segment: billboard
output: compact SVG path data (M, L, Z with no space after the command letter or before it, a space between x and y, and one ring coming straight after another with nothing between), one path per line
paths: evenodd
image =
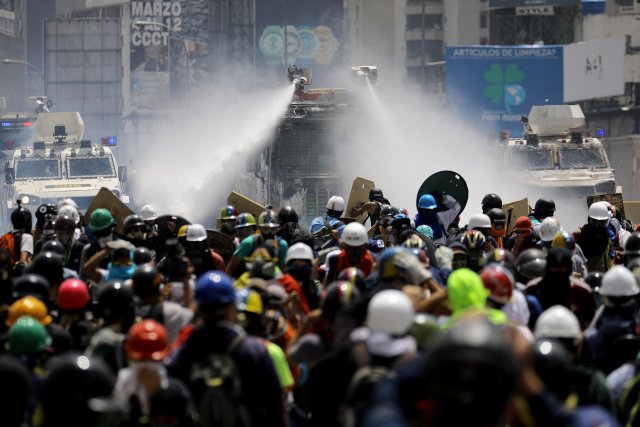
M208 10L207 0L174 0L170 1L132 0L130 10L132 27L130 33L131 108L167 108L171 99L181 99L187 96L189 86L193 86L200 75L200 63L206 63L207 46Z
M521 115L527 115L533 105L562 104L563 88L563 46L457 46L446 48L446 92L449 103L475 124L489 132L509 131L514 135L522 135Z
M572 102L595 98L625 95L624 71L625 37L618 37L571 44L564 47L564 102Z
M293 64L312 69L314 86L330 84L328 75L334 66L341 66L344 47L343 36L343 0L261 0L256 2L256 63L259 68L281 74L280 78L285 79L284 69L288 65ZM285 50L285 37L287 46Z

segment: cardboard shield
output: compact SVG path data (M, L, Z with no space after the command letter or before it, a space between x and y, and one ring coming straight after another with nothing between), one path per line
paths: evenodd
M169 238L173 238L177 237L178 232L183 225L190 225L191 223L183 217L175 215L162 215L157 218L155 222L158 232L158 240L162 245Z
M219 254L221 255L225 262L225 264L229 262L232 256L235 251L235 246L233 241L227 235L217 230L206 229L209 247L215 250Z
M229 195L227 199L227 203L236 207L238 213L244 213L242 212L251 213L255 217L256 221L261 213L265 210L265 207L257 202L237 192L233 191ZM216 227L220 230L220 219L216 217Z
M124 219L128 216L134 214L134 212L109 190L103 187L99 191L84 214L84 225L88 227L91 213L98 208L104 208L110 211L116 223L117 223L116 232L121 233L121 230Z
M502 208L506 215L507 222L506 227L507 231L506 236L508 237L511 233L515 225L517 219L522 216L528 216L530 211L528 203L528 197L520 200L504 204Z
M434 195L438 193L450 195L457 200L461 207L461 213L466 206L468 199L468 187L466 182L460 174L452 171L440 171L429 176L423 183L418 191L416 199L416 207L421 196L425 194L430 194ZM437 209L444 212L448 208L439 204Z
M353 181L351 190L346 208L343 215L346 219L351 219L351 210L361 204L369 201L369 191L375 187L375 182L361 177L356 177ZM368 217L367 213L363 213L353 220L364 224Z
M625 214L625 218L629 220L635 224L640 224L640 201L624 201Z

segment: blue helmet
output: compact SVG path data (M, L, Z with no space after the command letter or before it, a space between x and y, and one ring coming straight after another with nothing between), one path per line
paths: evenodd
M437 204L434 197L430 194L423 194L420 198L418 204L418 208L423 209L435 209L437 208Z
M196 301L200 304L223 305L236 302L236 293L233 284L233 279L225 273L221 271L209 271L200 276L196 282L195 297Z

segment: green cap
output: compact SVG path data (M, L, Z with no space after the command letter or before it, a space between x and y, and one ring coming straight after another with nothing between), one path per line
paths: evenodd
M107 228L112 225L114 220L112 215L108 209L100 208L93 211L90 217L90 225L93 230L98 231L103 230Z
M9 330L8 340L5 346L7 351L17 355L38 353L44 351L47 347L51 345L51 339L46 330L37 319L30 316L21 316Z

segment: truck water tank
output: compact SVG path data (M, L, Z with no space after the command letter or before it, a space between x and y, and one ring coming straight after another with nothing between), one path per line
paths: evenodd
M572 129L581 128L585 127L585 117L579 105L546 105L544 106L533 106L528 117L530 126L535 134L536 133L540 136L558 136Z

